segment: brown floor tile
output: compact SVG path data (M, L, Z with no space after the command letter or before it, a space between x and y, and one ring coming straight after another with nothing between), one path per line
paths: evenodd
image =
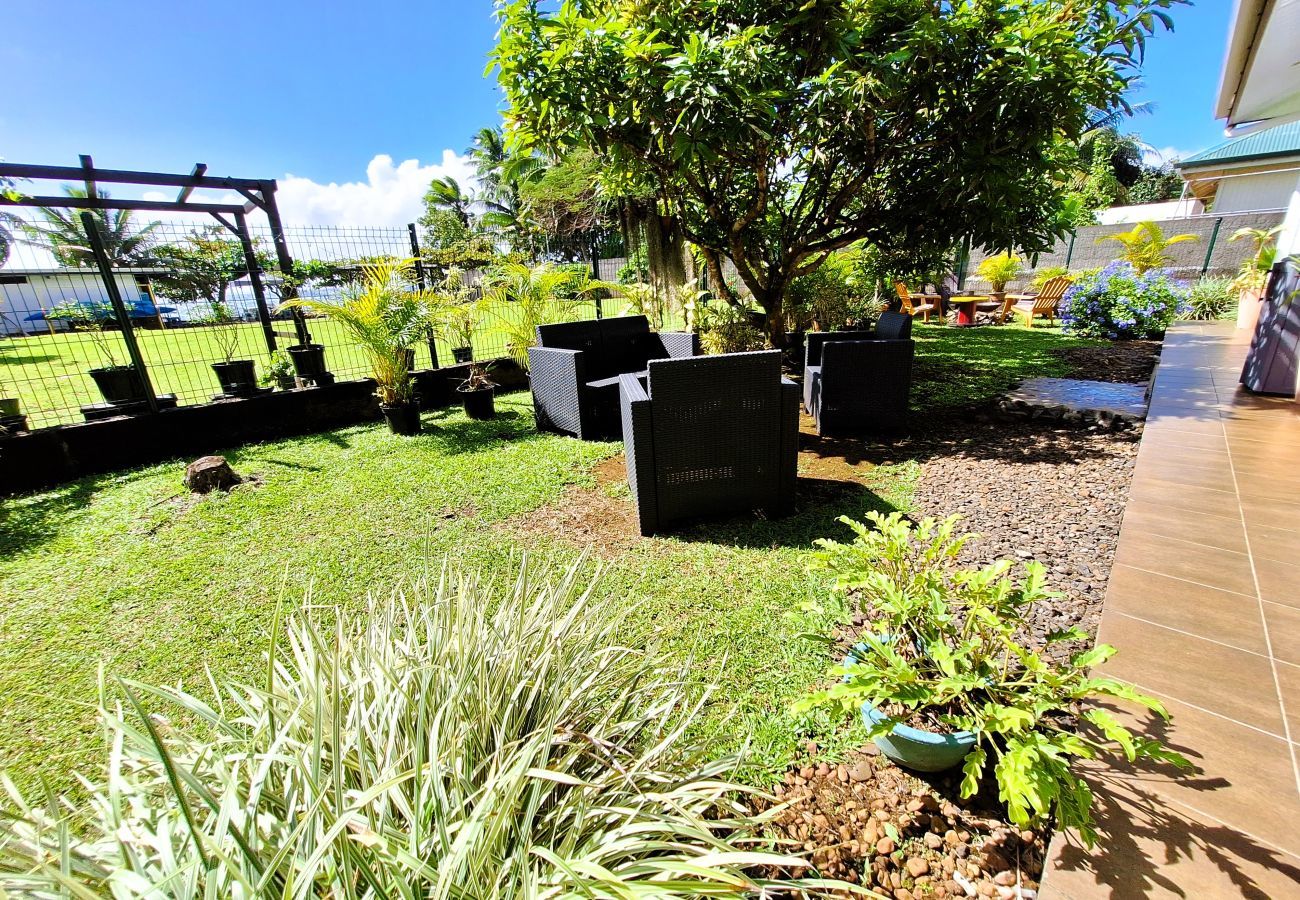
M1208 412L1193 413L1186 411L1163 413L1157 412L1149 413L1147 421L1148 426L1153 426L1163 429L1207 435L1222 434L1222 426L1217 416L1211 417Z
M1185 542L1155 534L1130 532L1120 543L1114 560L1116 564L1122 564L1198 583L1213 588L1252 596L1256 596L1255 581L1251 569L1250 558L1243 553L1222 550L1207 546L1193 546Z
M1151 428L1144 431L1141 445L1143 449L1151 447L1164 451L1178 451L1184 454L1207 458L1226 457L1228 448L1226 438L1221 434L1197 434L1164 429Z
M1256 560L1263 559L1279 561L1294 564L1300 564L1300 528L1294 530L1271 528L1263 526L1250 526L1247 530L1251 551Z
M1205 488L1227 492L1233 492L1237 487L1231 469L1222 458L1217 466L1201 454L1193 453L1161 461L1155 472L1160 480L1182 485Z
M1162 480L1148 465L1137 468L1131 484L1130 493L1131 500L1143 500L1160 504L1167 508L1223 517L1231 513L1236 497L1235 493L1192 487Z
M1164 704L1171 717L1170 723L1132 706L1107 706L1116 717L1135 731L1160 740L1192 761L1196 771L1182 773L1170 766L1112 760L1106 769L1120 778L1140 780L1144 790L1180 804L1190 810L1249 833L1289 853L1300 855L1300 830L1294 826L1300 819L1300 792L1297 787L1290 745L1281 737L1268 735L1171 699ZM1266 795L1269 803L1259 802Z
M1164 469L1168 466L1183 468L1208 469L1231 476L1231 461L1224 442L1217 438L1223 446L1223 450L1212 450L1189 448L1174 442L1163 442L1155 441L1150 443L1144 438L1140 446L1138 458L1139 464L1149 463L1152 474L1167 479ZM1200 437L1192 435L1182 435L1186 437ZM1166 480L1179 480L1173 478Z
M1293 743L1300 743L1300 667L1280 662L1276 667L1276 672L1281 698L1290 732L1290 737Z
M1220 591L1117 564L1112 570L1105 602L1107 613L1114 611L1227 644L1256 654L1267 655L1268 649L1257 598Z
M1241 506L1247 526L1262 526L1287 530L1300 529L1300 503L1293 502L1289 499L1267 499L1261 496L1243 495L1241 499Z
M1267 623L1273 655L1279 660L1294 665L1300 665L1300 608L1265 602L1263 606L1264 618Z
M1101 838L1097 847L1088 850L1072 837L1059 832L1053 841L1038 898L1042 900L1161 900L1172 897L1184 900L1275 900L1296 895L1300 888L1300 859L1178 805L1169 804L1136 781L1094 775L1088 779L1093 788Z
M1283 725L1270 663L1267 658L1122 615L1103 615L1097 642L1114 645L1120 651L1101 668L1104 674L1131 682L1144 689L1216 712L1275 735L1283 733Z
M1254 567L1259 586L1259 594L1263 599L1277 604L1300 608L1300 566L1258 556L1254 557Z
M1171 538L1244 554L1247 548L1245 532L1240 519L1214 515L1189 516L1161 504L1145 500L1135 500L1128 505L1124 515L1121 539L1148 534Z

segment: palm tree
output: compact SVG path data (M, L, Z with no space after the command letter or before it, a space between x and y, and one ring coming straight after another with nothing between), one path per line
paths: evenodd
M482 226L506 237L515 249L530 249L537 226L523 197L523 186L540 177L547 169L546 159L535 154L512 154L507 150L503 132L499 127L485 127L476 134L473 145L466 151L475 164L477 178L482 188L481 200L484 210L480 221Z
M76 267L90 267L94 265L94 256L77 211L63 207L41 207L36 210L41 220L34 222L22 222L19 226L25 234L24 243L48 248L62 265ZM153 233L159 223L153 221L138 229L134 227L131 210L98 209L92 211L110 263L117 265L130 265L142 262L153 242ZM88 195L85 187L65 187L65 193L69 198L85 199ZM108 191L97 190L99 199L110 199Z
M1151 270L1160 268L1173 262L1173 257L1165 251L1169 246L1180 243L1199 240L1199 235L1189 233L1173 235L1166 237L1159 225L1151 221L1144 221L1136 224L1130 231L1096 238L1098 244L1108 241L1118 242L1125 248L1120 258L1132 265L1137 275L1142 275Z
M432 180L424 198L426 208L432 210L443 210L453 213L467 229L471 227L474 205L479 201L472 192L465 192L456 180L450 176L442 176Z

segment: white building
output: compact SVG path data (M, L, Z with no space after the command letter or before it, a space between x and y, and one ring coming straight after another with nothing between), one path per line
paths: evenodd
M1212 214L1286 209L1300 176L1300 122L1290 122L1236 137L1178 163L1176 168L1186 183L1188 196L1203 202Z
M92 269L83 270L66 268L32 269L0 268L0 334L15 335L40 333L52 330L67 330L66 321L45 319L44 314L59 305L78 302L105 303L109 301L108 292L98 270ZM158 269L124 268L114 272L118 289L125 305L136 312L154 309L146 285L150 276L161 274Z

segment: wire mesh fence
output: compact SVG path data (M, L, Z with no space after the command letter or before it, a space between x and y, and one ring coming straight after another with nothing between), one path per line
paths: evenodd
M337 302L358 284L367 263L388 259L407 259L419 252L409 227L286 226L282 231L294 271L282 273L269 227L248 228L256 280L237 234L208 219L177 219L135 224L128 231L144 238L128 246L104 228L110 272L100 272L91 254L31 235L11 243L9 260L0 270L0 400L17 400L29 429L66 424L112 415L207 402L274 389L278 351L306 342L324 346L325 368L339 381L366 378L370 368L364 351L337 320L304 314L298 322L280 306L291 296ZM469 273L463 300L474 307L470 332L442 326L416 348L416 369L509 355L511 331L523 314L514 304L484 300L480 273ZM566 304L562 317L575 320L599 315L599 301L581 300ZM432 288L438 273L422 265L417 280ZM0 428L9 409L0 404ZM121 299L121 311L113 305L113 292ZM133 358L129 344L133 340L139 351Z

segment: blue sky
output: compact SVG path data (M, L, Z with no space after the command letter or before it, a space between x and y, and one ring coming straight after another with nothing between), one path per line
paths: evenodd
M461 153L478 127L496 122L500 96L493 79L482 77L495 31L490 0L389 0L380 3L224 0L193 4L164 0L6 0L0 52L10 78L0 109L0 155L10 161L76 165L77 153L90 152L102 166L167 171L187 170L196 160L208 163L213 174L281 178L286 218L317 223L396 224L411 219L421 185L437 174L465 175ZM1229 0L1202 0L1196 7L1175 10L1178 31L1150 43L1141 98L1155 101L1157 111L1131 124L1155 149L1191 153L1222 141L1222 125L1210 117L1226 40Z

